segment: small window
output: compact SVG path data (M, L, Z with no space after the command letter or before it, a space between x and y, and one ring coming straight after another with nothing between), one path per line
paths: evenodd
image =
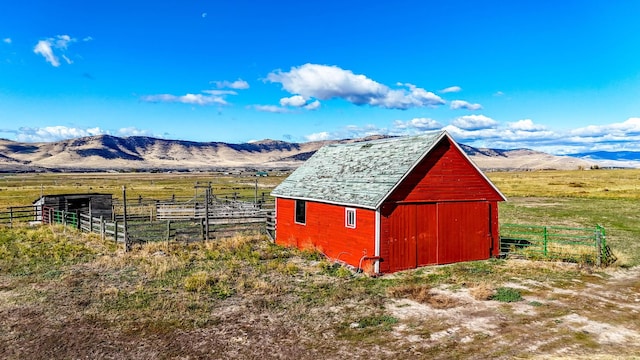
M306 201L302 200L296 200L295 203L295 222L301 224L306 224Z
M345 211L345 226L348 228L356 228L356 209L350 208L346 208Z

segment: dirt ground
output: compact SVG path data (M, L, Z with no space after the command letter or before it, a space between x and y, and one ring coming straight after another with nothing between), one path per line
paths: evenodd
M406 339L409 348L416 349L415 355L421 355L423 347L434 347L450 344L461 346L481 338L485 346L473 354L465 354L472 358L499 357L561 358L565 357L640 358L640 267L630 270L616 269L592 275L588 281L575 280L572 284L559 287L531 280L508 283L503 285L524 291L523 301L509 303L477 300L464 289L451 290L439 289L436 293L455 299L452 306L441 309L406 299L396 301L387 305L388 310L399 318L413 322L427 322L436 324L434 331L424 337L412 335L407 326L398 326L394 332L395 336ZM500 354L496 349L503 349L504 354ZM518 266L526 266L526 262L521 262Z
M640 268L588 271L578 279L560 283L512 278L505 286L522 291L523 300L514 302L479 299L470 288L446 285L430 288L427 301L416 301L409 298L391 298L379 304L379 310L395 319L386 330L372 332L354 322L345 329L337 324L359 310L360 304L345 299L340 306L327 307L320 304L313 308L277 307L270 303L269 291L260 296L234 296L213 305L204 322L187 327L170 325L171 317L150 319L141 314L140 319L106 318L95 312L96 290L108 297L108 290L93 288L99 272L77 266L75 277L58 284L72 291L59 296L52 284L31 284L29 289L19 289L6 275L0 279L0 359L45 359L58 358L81 359L304 359L378 358L383 359L514 358L636 358L640 356ZM508 266L527 267L531 262L510 259ZM281 294L278 301L283 301L288 294ZM138 326L123 326L124 322ZM576 266L562 264L550 266Z

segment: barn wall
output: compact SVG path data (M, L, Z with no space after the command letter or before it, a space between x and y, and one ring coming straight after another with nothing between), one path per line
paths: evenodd
M490 228L492 244L491 249L491 257L496 257L500 256L500 248L499 225L499 221L498 202L491 202L490 214L491 218L491 230Z
M45 206L54 208L54 209L89 214L89 204L91 204L91 213L93 217L98 217L103 216L106 218L111 218L112 214L112 194L67 194L65 195L47 195L37 201Z
M484 202L447 202L438 204L438 255L437 260L439 264L454 263L454 262L489 259L490 255L491 244L489 208L491 204Z
M464 202L412 203L385 203L381 210L381 254L380 272L387 273L428 265L487 259L499 255L498 220L497 203L484 201Z
M484 200L502 201L501 196L474 167L448 138L444 138L399 186L387 200L393 202L416 202Z
M306 225L298 224L294 222L295 200L276 198L276 207L277 220L276 231L276 243L285 246L294 246L301 249L316 248L331 259L342 261L357 267L363 255L374 256L375 228L375 211L360 208L356 208L356 229L345 228L345 207L317 202L307 201L306 216ZM363 268L370 265L372 261L368 261L363 264Z

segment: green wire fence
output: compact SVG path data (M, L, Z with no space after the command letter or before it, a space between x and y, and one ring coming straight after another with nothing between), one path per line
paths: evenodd
M532 259L541 259L558 260L604 266L611 264L616 260L606 242L606 233L604 227L597 225L593 228L585 228L550 226L514 224L502 224L500 228L501 248L502 255L517 255Z

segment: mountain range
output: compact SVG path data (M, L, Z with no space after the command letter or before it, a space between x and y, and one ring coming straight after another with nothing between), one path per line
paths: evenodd
M0 139L0 171L6 172L83 171L200 171L230 169L293 169L301 164L323 145L339 142L351 142L375 139L381 136L358 139L296 143L273 140L264 140L240 144L233 144L221 142L199 142L161 139L141 136L123 137L100 135L53 142L26 143ZM558 156L526 149L504 150L498 149L476 148L461 144L463 149L482 170L512 170L567 169L589 168L599 164L595 159L579 156Z

